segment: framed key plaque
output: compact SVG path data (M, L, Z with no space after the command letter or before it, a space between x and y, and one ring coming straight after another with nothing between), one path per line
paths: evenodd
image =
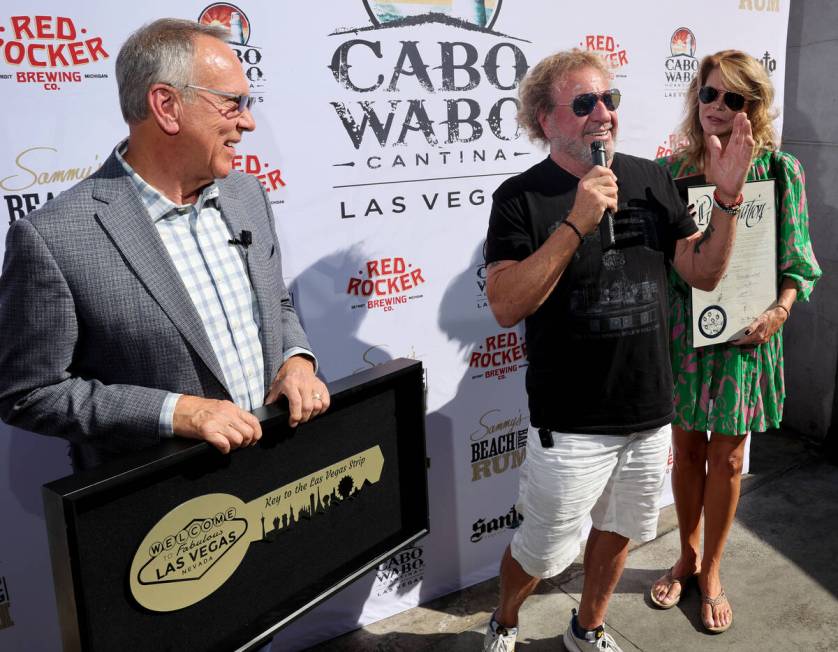
M265 433L258 444L223 456L206 443L175 439L112 463L47 484L43 492L64 652L160 651L221 652L252 649L268 641L272 634L382 561L429 531L425 443L423 370L420 362L398 359L330 384L331 409L311 422L291 430L286 410L270 405L254 411Z

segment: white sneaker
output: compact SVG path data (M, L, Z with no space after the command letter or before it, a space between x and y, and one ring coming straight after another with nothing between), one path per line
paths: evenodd
M501 625L496 621L493 613L484 638L483 649L484 652L514 652L515 643L518 630L517 628L508 628Z
M592 652L596 651L615 652L623 652L611 635L605 632L602 624L594 630L588 631L585 638L579 638L574 634L572 623L576 616L577 612L573 608L571 623L564 634L563 638L564 646L568 652Z

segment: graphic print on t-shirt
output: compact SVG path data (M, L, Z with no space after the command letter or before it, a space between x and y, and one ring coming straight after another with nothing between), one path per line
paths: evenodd
M623 250L629 247L640 247L639 257L643 259L660 256L659 240L656 227L657 222L655 213L648 209L643 200L634 200L630 205L620 210L615 217L616 248L602 253L600 262L596 260L594 251L577 252L576 263L584 268L578 276L579 285L570 293L569 312L572 333L582 339L593 339L625 336L657 331L660 327L659 295L661 290L657 281L659 275L650 272L656 266L644 264L628 264ZM593 238L585 246L599 247L598 238Z

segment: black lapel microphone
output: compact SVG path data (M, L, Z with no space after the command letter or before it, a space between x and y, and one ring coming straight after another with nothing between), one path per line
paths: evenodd
M600 222L599 227L600 237L602 250L606 251L615 247L615 243L614 224L612 212L610 210L606 210ZM603 141L596 140L591 143L591 152L593 164L599 166L607 167L606 151Z
M246 249L252 244L252 232L248 230L242 230L237 238L235 238L228 240L228 243L232 245L240 246Z

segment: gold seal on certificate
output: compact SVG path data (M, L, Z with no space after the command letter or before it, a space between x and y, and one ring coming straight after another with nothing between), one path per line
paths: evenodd
M152 611L165 612L185 608L207 597L223 585L243 560L250 544L256 541L273 542L302 522L319 516L332 509L339 509L344 500L363 499L365 489L380 480L384 462L380 446L375 446L284 485L248 503L230 494L208 494L195 497L173 508L148 532L134 555L129 578L131 593L140 605Z
M738 216L736 238L730 262L725 275L714 291L706 292L696 289L692 289L692 306L693 344L695 348L731 341L743 336L745 329L755 318L777 300L775 183L772 179L746 183L743 189L743 201ZM711 185L698 185L687 188L687 200L696 208L696 222L701 232L709 225L715 187Z

